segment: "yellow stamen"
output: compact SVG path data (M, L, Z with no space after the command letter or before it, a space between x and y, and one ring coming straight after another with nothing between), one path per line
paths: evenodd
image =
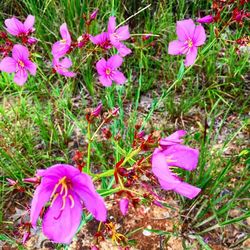
M70 195L68 196L71 202L71 206L69 207L73 208L75 204L74 200L72 196L73 195Z
M192 48L193 46L193 41L190 39L188 39L187 42L189 48Z
M18 60L18 62L19 66L24 67L24 63L20 60Z
M50 208L51 207L52 207L55 201L59 194L57 193L56 193L53 198L51 202Z
M65 44L67 42L65 41L67 40L64 39L60 40L61 45L62 44Z
M62 211L65 207L66 203L66 197L63 196L62 198L63 204L61 208Z
M107 75L110 75L111 71L108 67L105 72Z

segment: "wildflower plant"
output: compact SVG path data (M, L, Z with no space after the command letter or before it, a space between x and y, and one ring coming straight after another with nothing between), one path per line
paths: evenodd
M91 63L87 65L90 73L94 71L93 82L106 95L100 102L98 93L92 93L91 102L98 103L85 110L85 116L74 117L73 102L61 104L68 118L74 121L84 139L83 146L78 146L64 158L59 156L42 164L33 176L27 174L21 182L9 178L5 180L9 186L21 193L33 194L28 207L29 220L23 220L19 228L25 245L29 238L41 227L44 235L54 243L70 244L82 226L92 219L99 222L95 234L92 249L98 249L99 243L108 239L120 246L129 246L128 238L121 233L109 215L111 206L117 208L124 219L138 208L144 205L165 208L167 203L166 194L172 195L177 194L191 203L193 199L203 197L203 190L207 186L197 178L189 178L194 173L198 173L199 160L203 162L201 151L203 144L189 140L192 136L189 131L179 130L163 136L163 132L154 130L148 131L145 127L154 110L160 105L170 92L195 65L200 63L199 59L216 41L216 35L212 40L206 32L206 25L212 25L218 21L218 15L206 15L202 18L178 20L176 24L177 40L169 42L166 55L186 55L185 60L181 61L177 78L152 105L148 114L141 124L135 116L132 127L127 128L122 107L123 97L119 94L125 91L131 79L126 69L127 57L132 57L136 47L154 47L154 33L141 34L141 41L137 43L126 21L119 24L116 16L110 15L105 24L105 30L99 30L100 34L91 34L91 25L98 20L99 10L95 9L88 17L84 16L84 31L75 37L68 27L66 22L58 26L60 37L52 42L46 63L37 62L40 40L34 37L35 29L35 17L29 14L23 23L15 17L5 19L5 31L1 33L0 56L0 70L14 75L13 82L25 89L24 83L29 84L29 79L40 74L48 81L50 89L45 91L49 95L51 90L59 94L53 100L52 107L68 90L67 85L61 87L56 80L53 84L51 79L61 78L63 83L72 81L73 89L78 78L82 76L81 67L90 57ZM234 10L232 19L241 24L247 15L244 10ZM60 128L68 124L61 122L59 115L50 113L54 117L66 145L67 139ZM137 110L140 96L140 84L135 106ZM34 188L28 190L21 185L27 183ZM53 138L51 134L49 148L53 147ZM111 96L118 99L119 106L112 100ZM46 68L49 68L50 76L46 78ZM37 120L42 120L38 109ZM132 130L132 136L125 133ZM210 38L210 44L205 45ZM73 126L69 126L70 133Z

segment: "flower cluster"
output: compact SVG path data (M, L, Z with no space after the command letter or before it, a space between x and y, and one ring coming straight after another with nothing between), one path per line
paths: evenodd
M3 33L1 34L1 38L5 40L5 44L1 46L0 52L4 57L0 64L0 70L4 72L11 73L15 73L14 82L19 85L23 85L27 80L28 76L28 71L31 75L35 75L37 66L29 59L30 55L29 51L25 45L31 45L37 42L36 38L29 36L35 31L34 27L35 17L29 14L24 23L20 21L15 17L5 20L6 30L9 34L21 40L22 45L20 44L16 44L14 45L12 41L8 38L7 34ZM7 56L12 50L12 57Z
M60 32L62 39L54 43L52 47L53 62L52 63L54 71L66 77L73 77L77 74L68 70L72 65L72 63L70 59L64 56L72 51L77 48L83 48L90 41L97 47L99 47L105 51L109 50L113 47L117 49L118 54L111 56L107 61L103 58L98 61L96 65L96 68L99 75L99 80L102 85L106 87L111 86L113 82L120 84L124 84L126 80L125 76L121 72L116 69L120 67L123 61L122 57L124 57L132 52L132 51L123 44L122 41L127 40L130 36L128 25L119 27L120 28L116 29L116 18L112 16L109 18L108 25L108 32L103 32L95 36L93 36L87 33L82 34L77 40L77 42L72 42L71 36L68 30L66 23L62 24L60 28ZM89 26L94 19L95 19L97 14L97 10L91 14L89 20L85 23ZM62 59L60 58L65 57Z

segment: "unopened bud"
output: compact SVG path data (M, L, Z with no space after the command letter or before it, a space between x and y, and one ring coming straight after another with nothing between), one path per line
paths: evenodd
M96 19L97 15L99 11L99 9L94 10L91 14L90 17L90 19L91 21Z
M103 106L101 102L100 102L96 108L91 112L91 115L95 117L98 117L100 114Z
M37 43L38 40L36 38L32 37L30 37L29 39L28 37L28 42L27 40L28 44L32 45L36 43Z

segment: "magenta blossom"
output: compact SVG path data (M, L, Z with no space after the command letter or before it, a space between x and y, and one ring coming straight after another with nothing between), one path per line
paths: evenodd
M9 73L14 73L15 71L14 82L19 85L23 85L27 80L28 76L28 72L26 71L29 71L31 75L35 75L36 73L36 64L29 60L29 52L27 48L23 46L18 44L19 45L14 45L12 52L12 57L5 57L0 63L0 70Z
M212 15L209 15L205 16L196 20L196 22L201 23L208 23L208 24L213 22L214 18Z
M72 66L72 62L69 58L65 58L60 61L60 59L54 58L53 59L52 63L53 65L53 69L58 73L61 75L68 77L73 77L77 74L76 73L69 71L68 68L70 68Z
M120 28L116 29L116 17L112 16L109 18L108 25L108 32L109 38L111 42L112 45L115 46L119 44L120 44L121 41L126 40L130 38L130 35L128 25L119 27Z
M112 47L111 44L109 40L108 34L107 32L103 32L95 36L90 36L90 39L93 44L97 45L106 50L111 48Z
M197 149L193 149L189 147L179 144L182 141L178 138L183 136L185 133L178 131L177 132L164 139L163 140L169 144L168 146L165 142L164 148L157 148L154 152L152 158L152 170L154 174L157 178L162 188L166 190L172 190L190 199L192 199L200 193L201 189L197 187L191 185L181 180L176 174L171 171L171 167L179 167L186 170L190 171L194 170L197 166L198 162L199 152Z
M124 217L126 214L127 214L129 205L129 201L128 198L122 198L119 203L120 209L120 210Z
M16 36L26 36L33 32L34 30L33 26L35 21L35 17L31 15L28 15L28 16L24 22L24 24L15 17L10 18L5 20L6 29L11 35Z
M121 56L124 57L132 52L131 50L124 45L121 41L126 40L130 38L130 35L128 25L122 26L117 29L116 28L116 17L111 16L109 19L108 24L108 36L111 43L118 51Z
M118 71L117 68L120 67L123 61L123 60L119 55L115 55L111 57L107 60L107 61L103 58L97 62L96 67L97 71L99 75L99 79L102 84L102 85L107 87L112 85L112 81L116 82L118 84L124 84L126 80L126 79L122 72Z
M71 45L71 37L67 27L67 25L68 24L64 23L60 26L60 32L62 39L63 40L57 41L57 42L53 44L52 49L52 55L57 58L63 57L70 49Z
M43 208L49 202L51 203L46 210L42 222L42 226L43 232L48 238L56 243L62 243L69 244L77 231L81 221L83 203L91 214L98 220L104 222L107 216L107 212L103 198L97 193L89 175L81 172L76 168L70 165L64 164L58 164L53 166L52 166L45 170L38 170L37 175L42 178L40 185L36 188L32 202L30 215L31 219L31 223L33 227L36 227L38 218Z
M206 37L205 31L203 27L200 25L196 26L192 19L186 19L188 20L179 21L177 22L176 31L177 32L178 40L173 41L169 43L168 52L169 54L174 55L186 54L185 66L188 66L193 65L197 56L197 51L198 51L197 47L202 45L205 43Z

